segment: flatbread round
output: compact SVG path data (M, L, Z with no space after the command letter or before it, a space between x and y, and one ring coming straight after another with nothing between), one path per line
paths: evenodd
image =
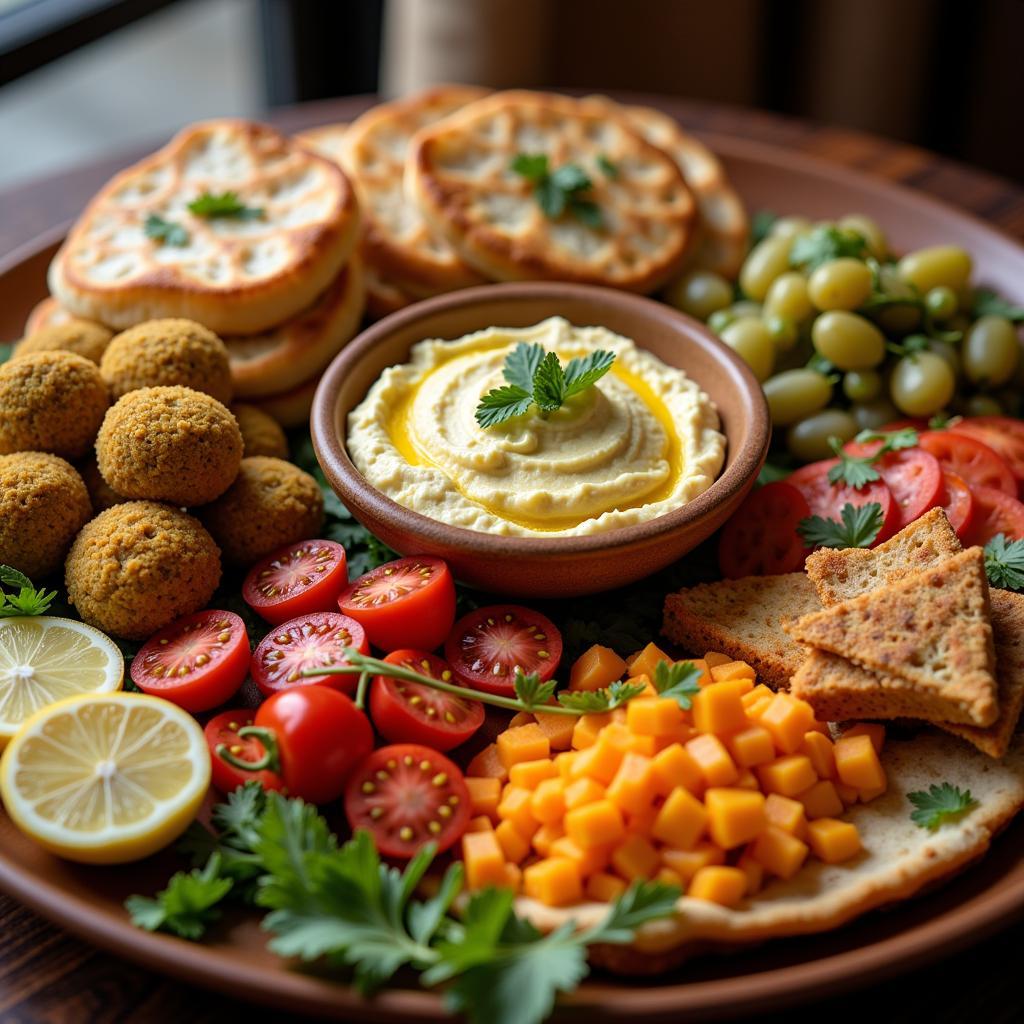
M248 403L263 411L274 419L284 428L308 427L311 409L315 393L322 374L318 373L286 391L261 398L248 400Z
M356 245L360 220L354 191L339 166L262 124L239 120L216 120L190 125L159 151L114 177L91 201L49 266L50 291L70 313L121 329L152 318L181 317L196 320L220 334L252 334L280 324L310 305L337 275ZM205 217L189 212L189 203L206 194L218 196L231 191L246 209L262 211L261 215ZM185 231L184 245L146 235L146 223L153 216Z
M695 237L696 211L694 199L675 161L632 129L624 118L595 108L593 104L554 94L513 91L493 94L420 132L413 141L407 165L407 190L414 194L428 221L446 236L459 253L482 272L499 280L554 279L608 285L639 292L652 292L680 270ZM583 197L597 205L604 226L591 227L568 211L555 219L545 216L534 193L534 183L510 169L516 155L546 155L551 172L572 163L587 174L592 184Z

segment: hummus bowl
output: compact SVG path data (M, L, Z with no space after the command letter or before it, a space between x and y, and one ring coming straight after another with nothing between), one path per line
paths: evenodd
M656 301L605 288L557 283L496 284L458 291L418 303L375 323L345 348L325 372L315 396L310 427L317 456L330 484L355 517L383 541L403 555L435 555L447 560L460 581L507 596L566 597L608 590L641 579L685 555L725 522L752 486L765 457L770 436L769 416L760 386L745 364L700 323ZM725 463L713 483L690 500L653 518L600 532L567 536L514 536L451 525L397 503L372 485L354 464L347 448L350 413L359 406L386 369L408 362L414 345L426 339L455 339L494 327L525 329L557 315L578 327L600 326L627 338L671 368L683 370L715 404L726 441Z

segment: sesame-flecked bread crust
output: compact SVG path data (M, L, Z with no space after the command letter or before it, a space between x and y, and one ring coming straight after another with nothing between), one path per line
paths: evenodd
M806 650L783 631L782 622L820 610L820 604L813 586L803 572L772 576L760 576L700 585L665 596L663 632L671 641L700 656L708 650L720 651L753 666L761 680L776 689L787 689L791 678L803 662Z
M354 249L360 228L356 195L340 166L260 123L227 119L197 123L183 130L162 149L115 176L91 201L51 263L49 277L50 292L74 315L122 329L152 318L181 317L196 320L219 334L252 334L284 322L309 306L336 276ZM233 190L245 206L265 211L256 219L222 217L208 219L189 212L187 204L206 192L217 194ZM184 227L189 236L185 245L162 244L143 230L150 214Z
M971 548L934 567L784 625L784 629L797 641L850 659L861 666L904 679L920 687L924 707L935 698L951 699L968 709L971 723L989 727L998 715L994 646L990 615L989 591L982 548Z

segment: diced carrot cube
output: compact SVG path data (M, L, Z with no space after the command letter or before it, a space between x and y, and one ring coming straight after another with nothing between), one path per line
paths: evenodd
M775 694L770 688L763 684L758 684L741 696L741 700L746 708L763 698L771 699Z
M583 889L581 876L578 867L574 862L564 858L552 857L528 866L523 872L523 890L526 895L548 906L564 906L579 902L582 898Z
M487 778L495 778L502 782L506 781L508 777L507 769L504 765L499 756L496 744L492 743L482 749L468 764L466 773L468 777Z
M647 735L643 735L631 734L627 750L651 759L657 751L658 747L658 742L657 738Z
M860 790L882 789L886 783L886 777L870 736L862 734L850 737L844 736L837 740L834 749L837 773L841 782Z
M584 877L603 870L608 865L612 850L611 846L597 846L584 849L580 847L567 836L563 836L555 841L551 846L550 857L564 857L575 862L579 868L580 874Z
M532 836L540 824L533 815L531 809L532 791L519 787L508 785L505 789L498 807L498 815L500 819L512 822L522 835L528 837Z
M519 832L515 825L512 821L505 820L499 823L494 831L499 845L506 860L510 862L518 863L522 861L530 851L530 839Z
M642 687L638 697L643 697L656 698L658 695L658 691L647 674L633 675L628 676L627 682L632 685Z
M753 856L748 848L740 857L735 866L743 871L747 878L746 895L751 896L756 894L762 888L764 877L764 868Z
M862 847L858 830L854 824L832 818L821 818L808 825L808 842L815 855L827 863L838 863L849 859L859 853Z
M706 791L704 801L708 816L707 826L710 837L719 847L730 849L748 842L760 834L768 825L765 808L766 800L761 792L735 788L724 788L716 787Z
M655 737L670 735L685 723L685 715L677 701L671 698L636 698L627 703L627 725L634 734Z
M615 681L621 679L628 667L625 661L610 648L595 644L583 653L571 667L569 688L574 691L587 690L591 691L605 688Z
M742 680L750 680L750 686L745 688L745 692L752 690L756 676L755 670L748 664L742 661L733 661L717 666L711 666L710 671L713 682L720 682Z
M603 728L612 723L612 715L607 713L581 715L575 720L572 736L572 748L578 750L589 748L595 744L599 735Z
M798 800L772 793L767 796L765 803L765 811L769 824L801 839L805 837L807 822L807 816L804 805Z
M657 808L652 804L640 811L626 814L626 830L630 833L638 833L645 836L649 836L658 812Z
M611 862L616 871L627 880L650 879L661 864L660 855L648 839L639 834L631 834L612 852Z
M784 754L792 754L797 752L815 720L813 709L809 704L786 693L778 693L760 716L760 724L769 731L778 750Z
M791 878L802 866L808 854L808 845L785 831L769 825L754 841L751 847L751 854L768 872L784 879Z
M779 757L770 762L758 766L754 769L766 794L772 792L787 796L794 796L806 790L818 780L808 756L800 754L793 754Z
M561 822L542 824L532 836L532 847L543 857L547 857L555 841L564 836L564 828Z
M567 715L549 712L537 711L535 715L536 723L548 738L551 749L557 751L566 751L571 748L574 730L577 718Z
M692 711L693 723L698 732L719 734L735 732L747 726L747 718L740 694L735 686L724 682L716 682L702 689L692 697Z
M467 776L464 781L470 794L472 814L477 815L484 814L493 819L497 818L497 810L501 797L501 782L498 778L488 777L477 777Z
M570 769L570 778L590 777L604 785L609 785L616 773L625 754L624 750L603 735L595 745L578 752Z
M556 766L559 776L568 782L571 778L571 768L576 756L576 752L571 750L562 752L553 757L553 762Z
M483 888L490 885L503 885L506 877L505 860L494 831L466 832L462 837L462 852L466 876L467 887L472 890Z
M536 760L519 762L512 765L509 770L509 781L514 786L534 790L541 781L559 776L558 768L552 760L545 758Z
M640 652L628 660L629 676L634 677L642 675L654 678L656 668L659 662L664 661L671 664L673 660L652 641Z
M566 809L571 810L577 807L603 799L606 792L605 787L591 778L585 777L571 782L566 786L564 794Z
M762 696L757 699L745 705L746 714L749 721L759 725L761 717L764 713L771 705L773 698L772 696Z
M677 887L681 889L685 886L681 875L669 867L661 866L654 875L654 880L663 884Z
M736 906L746 893L747 883L747 875L737 867L714 865L699 869L690 882L686 895L691 898L712 902L728 907Z
M816 783L807 790L799 794L794 798L803 806L807 819L815 819L833 817L843 812L844 807L833 781L823 779Z
M722 665L728 664L734 660L727 655L719 652L709 651L704 656L704 660L710 669Z
M817 775L822 779L834 779L836 775L834 751L831 739L816 731L809 731L805 736L799 752L808 756Z
M508 729L498 735L496 742L500 759L506 769L510 769L513 764L550 757L550 742L536 722Z
M616 773L607 789L607 798L611 800L624 811L635 813L642 811L650 806L655 796L651 767L651 759L632 752L624 756Z
M745 768L741 771L737 781L732 785L736 788L743 789L759 790L760 786L757 778L753 771L749 768Z
M661 850L662 863L678 873L684 882L689 882L697 871L701 868L709 865L725 863L725 851L709 842L701 842L691 850L680 850L672 848L665 848Z
M606 872L599 872L590 876L586 883L585 892L588 899L600 902L612 902L625 892L628 883L616 876Z
M548 778L539 783L537 787L533 792L531 803L531 812L535 818L543 824L549 824L562 819L566 809L564 792L565 786L564 780L560 778Z
M518 864L510 863L506 863L505 868L506 879L504 883L505 887L509 888L517 892L520 890L522 882L522 870Z
M683 786L695 794L700 795L706 787L704 777L697 763L682 744L674 743L656 754L651 763L652 776L656 794L664 796L677 786Z
M759 725L748 725L725 739L726 745L736 764L742 767L750 767L775 759L775 748L772 737L768 730Z
M657 813L651 829L652 836L677 849L692 849L703 834L707 825L708 814L703 804L686 789L679 786L671 792Z
M881 723L873 723L861 722L845 730L841 736L850 737L861 735L866 735L870 737L874 748L877 754L881 755L884 744L886 733L885 726Z
M702 687L711 684L712 680L709 667L707 663L704 659L683 659L676 664L686 664L694 666L698 674L695 680L698 686Z
M731 786L739 776L739 771L722 742L715 734L706 733L697 736L687 742L684 748L696 764L707 786Z
M520 711L515 713L509 721L506 728L516 728L525 725L531 724L535 722L535 718L530 712Z
M833 783L838 794L844 805L850 806L858 802L859 795L859 791L853 787L847 786L836 779Z
M858 801L862 803L867 803L884 794L887 789L887 783L879 787L858 790Z
M587 848L618 842L626 835L625 825L621 811L613 802L607 799L603 799L576 808L566 813L564 821L566 834L580 847Z
M491 831L495 828L489 817L485 815L479 815L471 818L467 824L466 831L472 832Z

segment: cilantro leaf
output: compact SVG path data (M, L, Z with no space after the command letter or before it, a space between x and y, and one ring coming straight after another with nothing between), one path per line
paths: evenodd
M188 232L182 225L169 221L157 214L150 212L144 223L144 232L147 237L165 244L178 247L187 245L190 237Z
M568 207L575 219L591 229L600 230L605 226L605 218L599 206L591 200L571 197L568 202Z
M1008 540L1005 534L1000 533L988 541L984 548L986 573L991 584L999 588L1017 591L1024 590L1024 540Z
M867 246L865 238L859 232L830 225L822 225L803 235L798 236L793 242L790 252L789 261L791 266L811 271L823 264L840 257L861 258L867 254Z
M531 710L535 707L548 704L554 694L557 684L553 679L542 683L537 673L524 674L521 669L517 668L514 680L514 688L516 696L525 705L527 710Z
M690 710L692 698L700 689L697 681L700 676L700 670L692 662L670 662L662 660L656 664L653 685L661 697L674 699L683 710Z
M565 375L557 355L553 352L547 352L535 371L533 382L533 400L543 412L552 412L560 408L566 398Z
M189 211L195 215L209 219L222 218L228 218L242 220L254 220L264 217L264 209L246 206L241 200L237 193L233 191L226 191L219 194L205 192L188 204Z
M34 616L45 614L57 595L56 591L37 590L25 574L8 565L0 565L0 585L17 588L17 594L4 593L0 588L0 618L5 617Z
M884 517L881 505L875 501L859 506L847 503L841 509L841 522L815 515L802 519L798 525L797 531L806 544L811 547L847 548L852 547L868 547L875 540L883 525Z
M676 902L682 894L678 887L659 882L638 882L630 886L611 907L607 915L588 935L588 941L615 944L625 944L632 941L636 929L651 921L667 917L674 913Z
M566 208L568 198L567 193L556 185L551 177L545 177L534 186L534 196L546 218L550 220L555 220L561 217Z
M927 791L918 791L907 793L908 798L915 808L910 817L915 824L930 831L935 831L943 824L957 819L979 804L973 797L969 790L962 790L945 782L939 785L931 785Z
M564 373L564 391L566 399L582 392L593 385L609 371L616 358L614 353L603 350L598 350L583 357L573 357L566 366Z
M493 389L483 396L475 411L475 417L478 424L484 428L499 424L513 417L525 414L534 402L532 393L517 386L509 385Z
M869 429L860 431L853 440L859 444L870 443L876 441L882 441L885 451L899 451L917 446L919 442L918 432L912 426L892 431L873 431Z
M829 444L839 461L828 471L828 481L834 484L844 483L858 490L882 477L875 467L888 453L913 447L918 444L918 433L912 428L905 428L896 431L886 432L863 430L854 439L857 444L866 444L878 441L882 442L874 451L866 455L852 455L845 451L841 439L834 437L829 437Z
M644 684L615 681L605 688L592 691L576 691L559 693L557 697L559 703L564 707L584 713L598 713L614 709L643 693L646 688Z
M166 888L158 893L153 899L137 895L131 896L124 902L134 924L147 931L166 931L184 938L195 940L201 938L209 925L220 916L216 906L229 894L233 884L232 879L220 877L220 856L214 853L203 869L177 873L171 877Z
M973 320L985 315L996 315L1004 317L1016 323L1024 322L1024 307L1017 306L1005 300L989 289L980 288L975 291L971 315Z
M510 169L533 185L533 196L547 219L558 219L567 211L576 219L587 226L596 229L603 227L604 219L601 211L593 201L580 195L593 188L593 183L586 171L578 165L569 163L552 170L546 154L534 154L520 153L509 164Z
M510 170L532 182L539 182L548 176L548 157L544 154L534 154L520 153L515 156L510 164Z
M599 168L606 177L613 180L618 179L620 172L618 166L604 153L599 153L596 159L596 162Z
M534 376L545 354L543 346L536 343L529 344L520 341L506 358L503 370L503 376L507 383L532 394Z
M565 193L570 193L587 190L593 186L590 178L582 168L575 164L570 163L562 165L551 173L550 178L553 185Z

